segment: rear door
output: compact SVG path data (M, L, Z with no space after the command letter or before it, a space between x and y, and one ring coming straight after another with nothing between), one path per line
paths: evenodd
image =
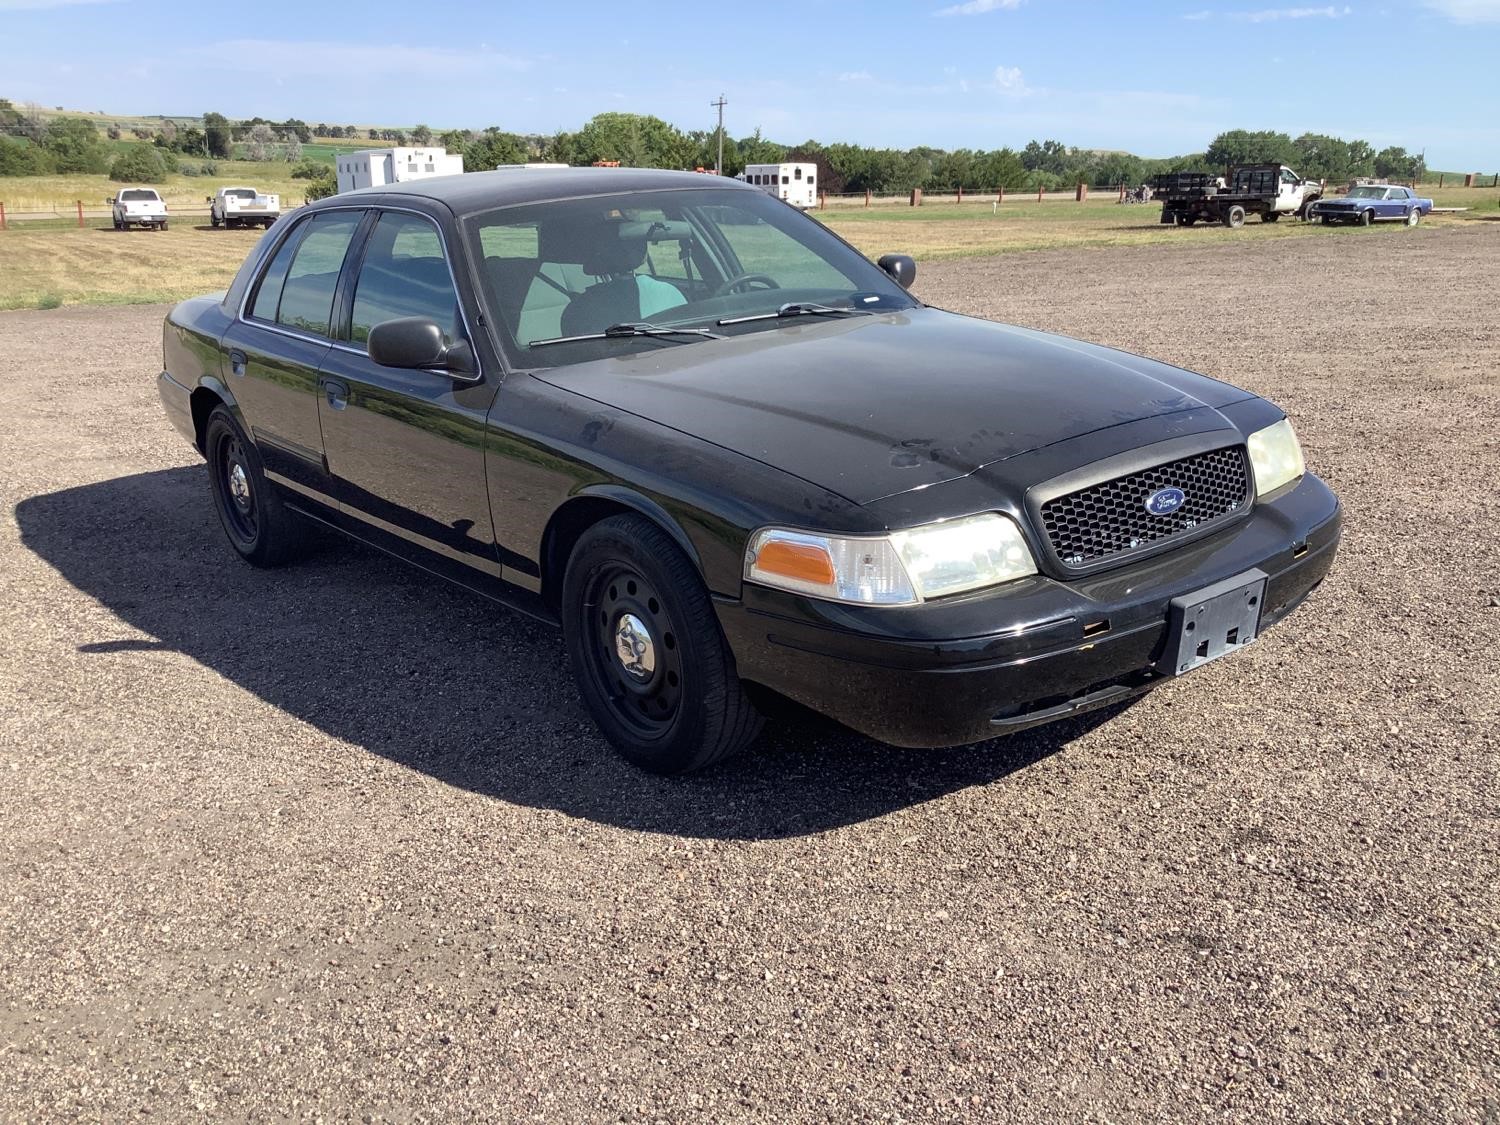
M224 380L242 411L243 419L256 443L268 474L275 480L313 499L327 501L330 488L324 464L318 409L318 373L330 346L336 293L347 255L366 213L363 209L321 211L293 226L248 290L241 315L236 317L220 343L226 364Z
M408 557L477 567L498 576L484 470L485 419L499 382L483 372L460 378L445 372L386 368L372 361L365 350L370 330L386 320L421 316L438 322L450 343L472 340L460 304L444 236L431 216L388 208L377 215L346 284L348 311L341 339L324 357L318 403L325 456L350 530Z

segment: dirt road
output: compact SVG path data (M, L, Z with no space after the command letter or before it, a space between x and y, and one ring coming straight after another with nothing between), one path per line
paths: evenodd
M1095 338L1230 378L1281 402L1348 510L1345 546L1334 574L1309 604L1250 650L1160 689L1125 711L958 752L896 752L820 722L781 722L750 757L686 782L643 777L610 755L581 710L556 636L362 550L335 545L285 572L256 572L234 559L211 514L201 465L162 418L154 396L161 308L0 313L0 1114L18 1119L338 1116L579 1120L1493 1120L1500 1111L1500 735L1500 331L1492 281L1500 224L1367 237L1017 255L926 268L918 290L935 304Z

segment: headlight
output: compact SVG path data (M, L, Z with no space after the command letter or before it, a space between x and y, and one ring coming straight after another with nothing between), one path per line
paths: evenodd
M838 601L884 605L902 605L985 587L1036 573L1035 562L1018 526L1005 515L988 513L874 537L847 538L772 528L757 532L746 549L745 580Z
M1285 419L1251 434L1247 442L1249 454L1254 471L1258 498L1264 496L1301 477L1305 472L1304 458L1297 438L1289 420Z

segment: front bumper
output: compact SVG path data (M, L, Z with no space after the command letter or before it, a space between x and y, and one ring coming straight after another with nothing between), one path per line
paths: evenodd
M1102 707L1147 690L1164 678L1153 668L1167 641L1169 601L1257 567L1269 576L1259 628L1263 632L1291 612L1327 576L1342 531L1339 502L1321 480L1309 474L1272 500L1258 503L1250 517L1218 534L1140 563L1065 583L1040 575L991 591L910 607L845 606L746 584L742 601L717 603L718 614L743 678L766 686L873 738L900 746L936 747L971 743Z

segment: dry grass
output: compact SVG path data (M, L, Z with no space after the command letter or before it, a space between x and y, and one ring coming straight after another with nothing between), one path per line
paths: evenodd
M169 205L204 207L206 196L212 195L222 185L243 184L281 195L285 207L303 203L308 181L291 179L291 165L285 162L214 161L218 170L213 176L192 177L176 174L169 176L165 183L154 185ZM123 185L103 175L57 174L44 176L10 177L0 179L0 199L9 214L43 211L71 211L79 200L86 209L100 209ZM195 164L202 162L191 158L182 158Z
M224 231L175 226L164 232L141 231L117 232L112 229L12 230L0 233L0 309L55 307L59 304L119 304L173 301L226 287L261 231Z

